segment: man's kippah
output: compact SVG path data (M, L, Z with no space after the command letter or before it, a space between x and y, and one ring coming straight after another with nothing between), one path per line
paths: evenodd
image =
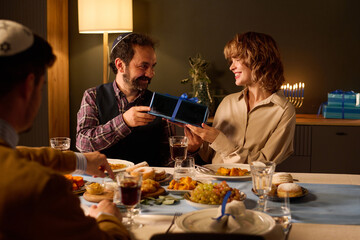
M111 51L112 52L115 47L123 40L127 37L131 35L132 34L134 33L132 32L127 32L129 33L124 33L118 36L114 41L112 46Z
M11 56L22 52L26 50L33 45L34 41L34 35L30 29L16 22L8 20L0 19L0 57L7 56Z

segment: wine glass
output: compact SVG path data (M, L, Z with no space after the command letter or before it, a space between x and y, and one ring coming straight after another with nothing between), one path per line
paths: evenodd
M285 197L280 197L273 201L266 201L265 203L264 212L271 216L275 220L276 224L279 224L284 232L285 236L288 232L291 224L291 218L290 203L288 193L286 193Z
M126 207L127 215L128 216L124 222L123 221L124 226L128 228L129 229L135 229L143 226L141 224L134 222L134 209L136 206L140 201L141 195L142 175L140 174L136 176L133 176L126 173L122 173L124 174L119 174L116 176L119 188L120 196L120 203Z
M55 149L62 150L60 151L65 151L70 149L70 145L71 139L67 137L53 137L55 138L50 138L50 146Z
M275 168L276 164L273 162L265 162L255 161L250 163L250 170L252 178L253 189L255 193L259 196L258 204L255 210L262 211L264 211L264 206L266 198L267 193L270 192L272 185L272 178Z

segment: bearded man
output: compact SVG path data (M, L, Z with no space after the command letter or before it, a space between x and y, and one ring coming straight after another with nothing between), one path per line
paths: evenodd
M110 57L111 62L110 65L116 77L113 82L88 89L84 93L80 109L77 115L77 127L76 146L79 151L84 152L99 151L105 154L109 158L114 158L127 160L136 163L147 161L150 166L163 166L168 164L169 159L169 154L168 137L174 133L174 127L170 125L164 120L147 113L150 109L149 105L152 97L152 92L148 90L148 86L155 74L156 56L155 52L154 41L148 36L137 33L125 33L117 37L112 46Z

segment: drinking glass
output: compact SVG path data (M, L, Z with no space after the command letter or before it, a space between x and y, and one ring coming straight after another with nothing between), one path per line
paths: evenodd
M184 159L177 157L175 160L174 172L173 176L174 180L178 180L182 177L190 177L193 179L194 179L195 173L195 161L193 157L188 157Z
M62 150L60 151L65 151L70 149L70 145L71 139L67 137L53 137L55 138L50 138L50 146L55 149Z
M172 158L175 162L177 157L178 159L179 160L183 160L186 158L187 154L188 142L188 138L185 136L172 136L170 137L169 138L169 142L171 158Z
M120 203L126 207L127 215L128 216L123 223L126 228L131 229L135 229L143 226L141 224L134 222L134 210L137 205L140 201L141 195L142 175L141 174L137 176L132 176L126 173L122 174L119 174L116 176L119 187L120 197Z
M262 211L264 211L264 206L266 198L267 193L270 192L272 184L272 178L275 168L276 164L272 162L265 162L255 161L250 163L250 173L251 171L253 189L258 196L259 196L259 198L257 206L255 210Z
M287 193L285 197L280 197L273 201L267 200L265 203L264 212L271 216L275 220L276 224L282 225L281 226L285 234L287 234L288 233L291 221L291 218L290 203L288 194Z

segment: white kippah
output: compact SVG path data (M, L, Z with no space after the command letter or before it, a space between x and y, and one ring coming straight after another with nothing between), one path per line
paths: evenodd
M33 44L34 40L34 36L30 29L18 23L13 21L0 19L0 57L5 56L11 56L19 53L24 51L29 48Z

